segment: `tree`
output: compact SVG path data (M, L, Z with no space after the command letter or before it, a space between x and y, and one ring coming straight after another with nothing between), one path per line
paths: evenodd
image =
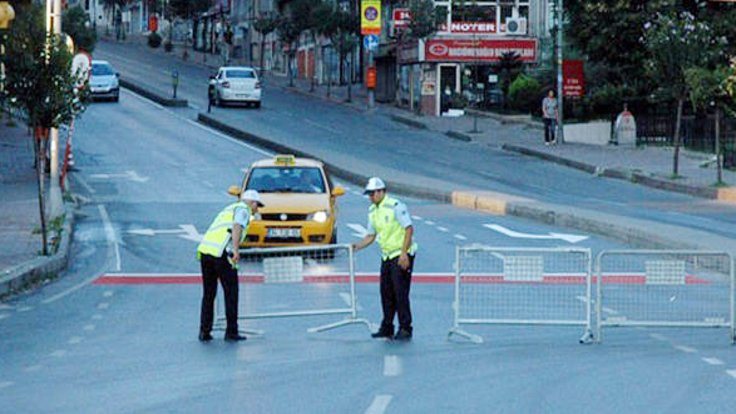
M76 49L86 51L90 53L94 50L97 39L96 31L89 27L89 19L87 14L81 6L77 5L68 9L63 13L62 24L62 32L68 34L73 39Z
M495 69L498 74L500 87L503 93L503 105L504 109L508 109L508 98L510 85L514 80L522 71L522 62L519 55L514 52L506 52L501 55L499 62L495 64Z
M678 7L669 7L658 13L652 21L645 24L645 32L644 37L648 54L645 67L652 80L657 86L656 94L662 97L675 100L677 104L676 121L674 137L673 168L673 177L678 177L679 155L681 140L680 134L683 106L688 97L690 88L685 76L687 70L701 66L713 61L713 56L720 53L718 41L714 37L709 26L695 17L691 12L682 10Z
M125 8L135 0L102 0L103 8L112 14L114 28L116 39L125 39L125 34L123 28L121 27L122 17L122 13Z
M259 65L261 77L265 79L264 64L265 46L266 38L268 35L278 29L282 18L275 12L268 12L260 15L253 23L253 28L260 34Z
M36 165L42 240L42 254L47 255L47 232L46 228L44 178L45 170L45 145L48 138L48 130L70 122L78 114L84 110L85 93L78 93L77 85L85 86L80 73L71 74L71 54L61 36L45 33L44 7L37 5L29 5L21 8L11 29L4 62L7 67L7 73L4 93L10 106L20 109L26 115L28 126L34 130L34 147L37 161Z
M296 53L296 44L301 32L293 21L291 17L282 19L279 23L278 31L281 41L286 44L288 48L287 55L287 69L289 84L290 88L294 86L292 66L292 60Z
M210 6L210 0L169 0L169 9L172 16L188 20L192 20L193 27L192 34L192 48L196 43L196 35L198 31L199 20L195 18L198 15L207 11Z
M323 16L322 22L318 30L328 37L339 58L339 83L344 84L343 67L344 63L348 54L354 50L358 43L359 19L348 12L341 9L330 9L329 13ZM348 82L348 96L347 100L351 101L351 82Z

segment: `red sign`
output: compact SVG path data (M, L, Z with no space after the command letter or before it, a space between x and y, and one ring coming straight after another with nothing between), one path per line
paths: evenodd
M568 97L582 97L584 94L584 65L582 60L563 60L563 65L562 69L563 77L563 96Z
M369 66L366 70L366 87L369 89L374 89L376 86L376 67L374 66Z
M148 28L150 32L157 32L158 28L158 18L154 15L150 15L148 19Z
M432 39L425 43L425 61L448 62L471 62L475 61L488 62L492 62L499 61L504 53L510 52L514 52L519 55L522 62L536 62L537 43L536 39L515 39L511 40L491 39L466 40Z
M455 33L474 33L481 34L496 33L497 30L495 22L452 22L450 26L450 32ZM447 31L447 24L440 24L439 27L440 31Z
M394 9L392 14L394 23L394 27L404 27L408 26L411 19L411 14L409 9L403 8Z

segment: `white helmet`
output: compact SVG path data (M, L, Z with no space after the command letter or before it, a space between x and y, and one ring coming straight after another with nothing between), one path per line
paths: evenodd
M241 194L240 199L243 201L255 201L259 207L263 207L264 205L261 199L260 195L256 190L250 189L245 191Z
M383 190L387 187L386 186L382 179L378 177L371 177L366 185L364 190L364 194L367 194L376 190Z

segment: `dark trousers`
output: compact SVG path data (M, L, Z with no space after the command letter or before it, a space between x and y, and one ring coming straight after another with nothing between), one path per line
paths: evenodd
M544 118L544 124L545 142L550 142L555 140L556 119L552 118Z
M388 260L382 261L381 267L380 284L380 289L383 313L383 319L380 329L385 332L389 332L393 333L394 328L393 321L394 317L398 312L399 327L412 333L412 319L409 296L411 281L411 275L413 268L414 256L409 255L410 265L407 270L403 270L398 263L398 257Z
M201 266L203 286L203 294L201 306L200 332L206 333L210 333L212 329L214 316L214 304L217 291L217 281L220 280L224 293L226 318L227 322L226 335L238 335L238 302L239 290L237 270L232 267L227 258L226 254L218 258L205 254L201 256Z

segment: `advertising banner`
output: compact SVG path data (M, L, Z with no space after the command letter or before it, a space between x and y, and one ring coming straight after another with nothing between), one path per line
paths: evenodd
M463 40L447 39L430 39L425 44L425 61L444 62L494 62L499 61L504 53L513 52L518 54L522 62L536 62L537 39L516 39L512 40L492 39L467 39Z
M584 65L582 60L563 60L563 65L562 69L563 77L563 97L582 97L584 94Z

